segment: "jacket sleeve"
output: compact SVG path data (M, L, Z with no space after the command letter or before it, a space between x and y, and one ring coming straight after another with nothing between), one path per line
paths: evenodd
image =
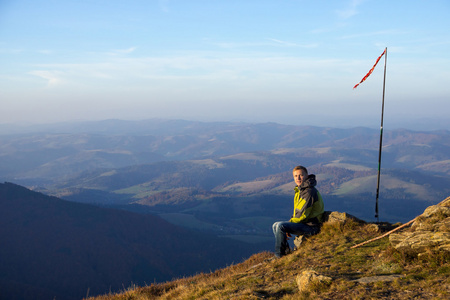
M311 193L311 190L308 190L308 191L299 197L299 205L294 208L294 212L293 216L290 220L290 222L297 223L301 222L306 219L307 219L311 212L313 208L314 197Z

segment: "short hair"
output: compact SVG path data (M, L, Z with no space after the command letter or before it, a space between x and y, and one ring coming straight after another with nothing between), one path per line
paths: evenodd
M297 170L301 170L307 174L308 174L308 172L306 168L306 167L299 165L295 167L294 166L293 172Z

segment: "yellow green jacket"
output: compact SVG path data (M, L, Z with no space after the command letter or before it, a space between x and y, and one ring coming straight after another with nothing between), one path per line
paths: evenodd
M318 225L322 221L322 217L324 210L324 205L322 197L318 191L315 187L317 183L315 175L311 174L301 185L294 188L295 192L294 203L294 210L292 218L291 217L290 222L297 223L306 223L309 225Z

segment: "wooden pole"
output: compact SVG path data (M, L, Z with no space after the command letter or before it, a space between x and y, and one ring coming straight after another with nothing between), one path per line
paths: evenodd
M417 217L412 220L384 234L380 236L364 242L350 247L350 249L356 248L360 246L364 245L382 238L389 235L394 232L399 230L409 225L415 221Z

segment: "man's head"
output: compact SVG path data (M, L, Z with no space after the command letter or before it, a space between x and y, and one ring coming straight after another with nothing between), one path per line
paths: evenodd
M297 186L300 186L308 177L308 172L306 168L302 166L296 166L293 170L293 174L294 180Z

